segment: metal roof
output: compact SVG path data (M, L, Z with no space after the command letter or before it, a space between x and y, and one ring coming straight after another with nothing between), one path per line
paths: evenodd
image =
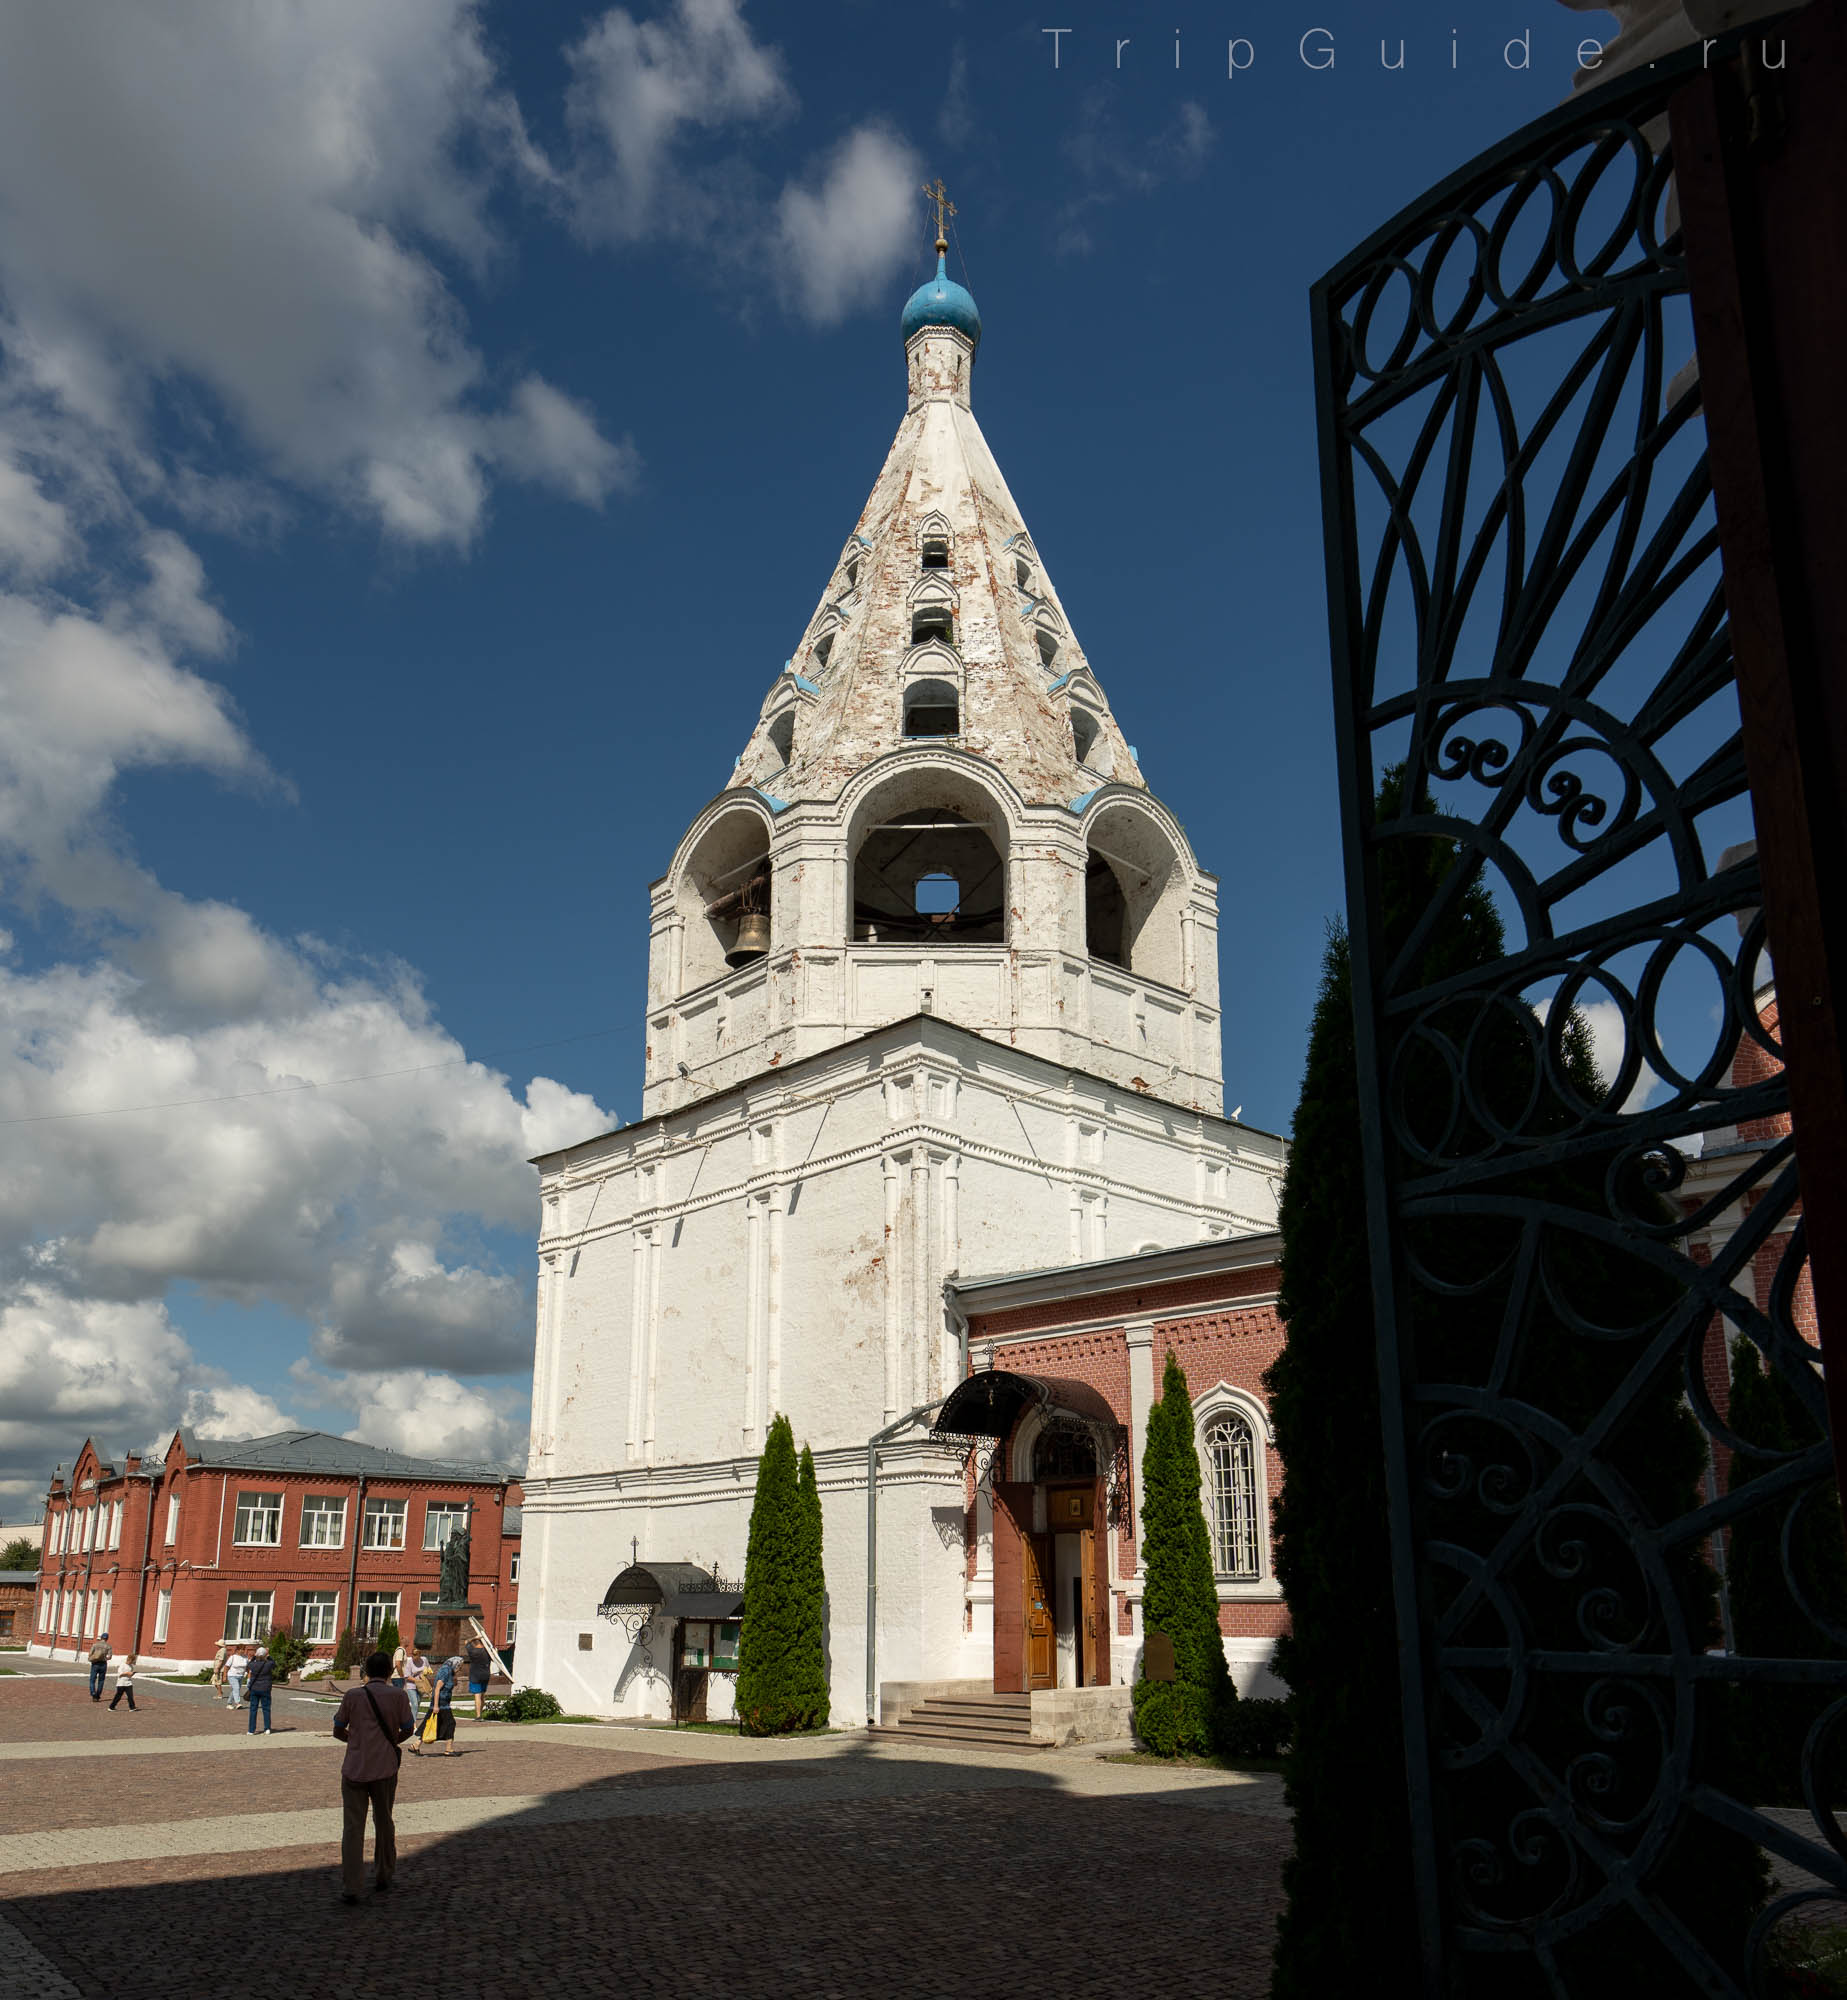
M36 1585L40 1573L34 1569L26 1571L0 1571L0 1586L13 1585Z
M366 1475L370 1477L504 1484L520 1475L490 1464L414 1457L319 1431L291 1430L246 1440L200 1439L187 1427L178 1432L189 1461L239 1470Z
M676 1615L715 1619L734 1619L742 1616L742 1597L738 1592L719 1589L720 1580L698 1564L679 1561L634 1562L613 1579L602 1601L602 1609L613 1612L630 1609L659 1608L670 1602Z
M520 1505L510 1505L503 1508L502 1531L504 1536L518 1536L522 1533L523 1509Z
M1111 1429L1121 1428L1118 1417L1104 1396L1093 1385L1073 1379L988 1370L967 1377L949 1396L932 1426L933 1434L1001 1439L1007 1436L1022 1410L1030 1405L1065 1410Z

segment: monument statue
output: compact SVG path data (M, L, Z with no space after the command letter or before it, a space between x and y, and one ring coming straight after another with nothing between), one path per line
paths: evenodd
M439 1603L444 1606L467 1603L470 1560L470 1533L465 1520L452 1529L444 1546L441 1561L439 1585Z

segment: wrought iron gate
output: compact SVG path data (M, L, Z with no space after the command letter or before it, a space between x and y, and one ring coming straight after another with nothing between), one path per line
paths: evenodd
M1619 1925L1658 1958L1665 1988L1734 1995L1757 1985L1769 1932L1801 1902L1847 1888L1847 1844L1824 1796L1847 1697L1847 1632L1822 1600L1836 1490L1824 1385L1803 1326L1813 1306L1765 921L1667 116L1670 95L1701 71L1698 49L1535 123L1418 202L1342 263L1313 294L1329 592L1371 1239L1426 1990L1471 1991L1521 1962L1542 1990L1571 1991L1573 1954ZM1745 1984L1665 1885L1691 1844L1730 1833L1833 1885L1773 1899L1747 1941ZM1723 1620L1722 1563L1766 1524L1798 1636L1761 1658ZM1727 1343L1751 1342L1804 1430L1775 1450L1728 1427ZM1780 1818L1737 1747L1752 1717L1784 1744L1797 1717ZM1506 935L1501 953L1442 950L1487 889ZM1637 1461L1643 1439L1671 1459L1692 1410L1706 1467L1678 1481Z

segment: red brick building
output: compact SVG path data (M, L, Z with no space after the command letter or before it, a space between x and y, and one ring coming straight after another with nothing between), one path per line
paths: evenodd
M104 1629L117 1653L133 1650L152 1665L184 1669L209 1663L219 1637L252 1641L285 1625L330 1657L343 1626L369 1637L390 1617L408 1635L423 1603L435 1601L443 1543L472 1506L470 1596L497 1645L516 1636L521 1489L516 1476L493 1466L418 1459L318 1432L293 1431L242 1441L202 1440L182 1427L158 1461L131 1452L119 1461L87 1440L68 1480L54 1476L47 1497L45 1535L29 1651L45 1656L81 1656Z
M12 1646L25 1643L32 1629L37 1577L34 1571L0 1571L0 1644Z
M1284 1340L1277 1312L1279 1237L1271 1233L1203 1242L1100 1262L955 1284L951 1300L966 1322L969 1376L937 1422L943 1432L995 1432L990 1463L973 1493L968 1528L970 1630L991 1605L995 1692L1128 1684L1136 1678L1141 1644L1140 1467L1148 1416L1170 1351L1178 1356L1192 1396L1227 1657L1241 1692L1271 1695L1286 1692L1267 1669L1288 1618L1271 1558L1271 1505L1282 1485L1261 1378Z

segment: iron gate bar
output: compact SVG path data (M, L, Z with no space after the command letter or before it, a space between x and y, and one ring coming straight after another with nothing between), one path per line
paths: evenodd
M1847 1705L1827 1705L1802 1743L1799 1779L1815 1828L1796 1833L1713 1783L1694 1758L1705 1707L1727 1689L1847 1691L1847 1659L1707 1655L1697 1588L1671 1565L1734 1525L1779 1522L1781 1580L1824 1655L1847 1635L1798 1579L1797 1535L1810 1501L1836 1505L1828 1402L1847 1404L1847 1356L1824 1391L1795 1317L1802 1273L1847 1257L1847 1076L1828 995L1810 960L1847 957L1847 589L1824 565L1847 541L1847 410L1838 374L1847 314L1847 56L1839 7L1820 5L1658 63L1540 119L1439 185L1347 257L1311 294L1329 608L1382 1418L1424 1991L1447 1992L1471 1953L1525 1954L1556 1993L1568 1991L1566 1948L1620 1910L1635 1916L1699 1993L1744 1992L1656 1890L1662 1858L1689 1823L1728 1829L1847 1891L1847 1841L1820 1792L1816 1760ZM1658 1521L1608 1452L1676 1360L1707 1441L1766 1469ZM1749 1340L1816 1426L1818 1442L1780 1453L1736 1435L1707 1392L1703 1362L1712 1326ZM1788 156L1748 160L1733 58L1766 36L1787 35L1796 76ZM1555 1340L1625 1342L1595 1405L1564 1421L1519 1374L1539 1314ZM1491 874L1523 934L1495 963L1417 985L1427 943ZM1611 1327L1569 1294L1547 1253L1576 1244L1678 1294L1672 1306L1634 1298ZM1445 843L1438 894L1385 952L1379 850L1390 839ZM1722 1005L1709 1052L1681 1066L1670 1058L1659 1012L1683 953L1718 977ZM1564 1039L1576 1008L1609 998L1624 1032L1616 1074L1593 1105L1571 1079ZM1613 1818L1588 1799L1554 1707L1549 1738L1532 1724L1542 1688L1580 1702L1605 1775L1643 1790ZM1479 1301L1477 1348L1428 1380L1410 1340L1416 1300ZM1522 1108L1497 1107L1478 1069L1516 1022L1533 1069ZM1533 1873L1540 1826L1563 1873L1556 1893L1488 1899L1502 1851ZM1766 935L1777 942L1777 998L1822 996L1787 1036L1760 1017L1756 973ZM1510 1230L1497 1269L1444 1272L1443 1229ZM1752 804L1762 850L1708 864L1706 815ZM1675 180L1694 254L1697 359L1670 373L1670 311L1689 295ZM1440 1130L1420 1130L1403 1095L1411 1048L1441 1074ZM1722 1187L1664 1211L1688 1171L1675 1141L1714 1142ZM1398 592L1412 619L1411 685L1377 685ZM1541 1197L1533 1169L1572 1169L1601 1210ZM1753 1982L1772 1926L1817 1891L1774 1899L1745 1946ZM1837 1277L1816 1284L1824 1347L1846 1339ZM1665 894L1609 881L1631 860L1672 874ZM1579 344L1560 370L1518 344L1568 331ZM1703 1264L1686 1242L1737 1209L1744 1218ZM1624 1704L1657 1733L1653 1749L1604 1724ZM1403 759L1396 809L1375 809L1380 766ZM1403 326L1374 358L1395 284L1406 293ZM1756 231L1780 266L1765 283L1743 247ZM1757 1304L1757 1263L1782 1242L1766 1308ZM1523 430L1523 362L1547 376ZM1367 478L1378 514L1362 548L1358 479ZM1544 241L1509 272L1518 230L1536 223ZM1509 1786L1464 1797L1468 1771L1500 1773ZM1662 1103L1633 1102L1645 1069L1667 1087ZM1734 1078L1739 1051L1755 1048L1768 1075ZM1818 230L1803 207L1816 176L1827 188ZM1569 900L1601 889L1607 908L1586 917ZM1736 949L1708 935L1740 911ZM1594 219L1619 179L1616 227Z

